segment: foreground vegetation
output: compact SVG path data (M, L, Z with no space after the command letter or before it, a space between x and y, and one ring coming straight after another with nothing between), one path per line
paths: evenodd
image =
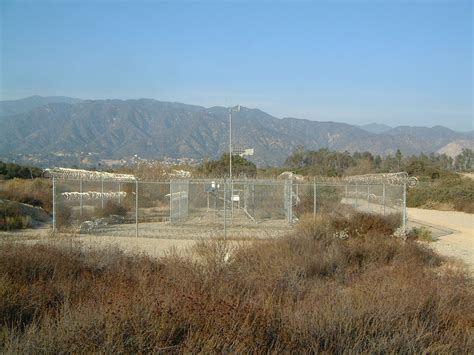
M233 248L220 241L197 244L193 259L172 253L161 259L125 255L117 250L100 251L68 246L0 244L0 351L16 353L85 352L303 352L472 353L474 349L474 294L472 280L463 271L442 267L443 259L413 240L404 241L392 236L397 227L396 218L353 213L349 215L323 215L302 221L297 234L278 240L270 240Z

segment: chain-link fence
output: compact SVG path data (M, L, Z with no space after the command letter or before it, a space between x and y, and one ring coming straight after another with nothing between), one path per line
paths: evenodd
M347 181L327 181L263 180L177 180L166 182L120 181L53 178L53 229L60 232L101 235L196 239L203 238L272 238L287 234L304 215L316 217L319 213L331 211L342 211L349 208L371 213L386 215L395 213L400 215L403 227L406 220L406 184Z

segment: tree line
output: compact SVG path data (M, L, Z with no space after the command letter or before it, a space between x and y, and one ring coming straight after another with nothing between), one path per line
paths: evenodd
M405 171L412 175L433 175L434 178L441 171L468 171L472 169L474 164L474 152L470 149L463 149L461 153L454 158L450 157L445 154L436 154L436 153L405 156L398 149L394 155L390 154L384 157L367 152L356 152L352 153L331 151L327 149L321 149L317 151L307 150L303 147L298 147L293 152L285 161L285 167L306 175L338 176L373 173L384 173L400 171Z
M8 180L14 178L31 179L43 176L43 172L41 168L25 166L13 163L9 163L0 161L0 179Z

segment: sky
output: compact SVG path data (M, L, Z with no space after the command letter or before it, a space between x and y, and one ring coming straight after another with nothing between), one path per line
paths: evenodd
M393 126L400 125L425 126L443 125L459 131L473 130L473 4L471 0L421 1L363 0L329 1L75 1L24 1L0 0L0 100L16 99L34 95L59 95L90 99L118 98L123 99L149 98L207 106L232 106L238 104L263 110L277 117L295 117L321 121L334 121L352 124L382 123Z

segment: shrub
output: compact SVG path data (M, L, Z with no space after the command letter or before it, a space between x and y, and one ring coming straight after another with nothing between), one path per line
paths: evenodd
M55 215L56 221L56 226L58 229L62 229L70 227L73 221L73 215L71 207L67 206L62 206L56 210L56 217Z
M32 222L31 216L23 215L21 210L18 205L11 202L7 202L0 204L0 230L11 230L28 228Z
M426 181L422 179L416 187L408 190L407 199L407 206L412 207L425 207L429 208L437 203L444 203L451 204L455 210L470 213L474 213L474 180L466 177L462 177L456 174L446 174L435 181Z
M468 213L474 213L474 200L459 200L461 201L456 201L454 204L454 209L457 211Z
M431 231L428 228L424 227L414 227L409 233L409 237L419 240L423 241L430 242L434 241L432 235Z
M103 208L99 207L96 207L95 211L95 215L101 218L106 218L112 215L116 215L124 217L126 216L129 210L124 206L112 201L107 201Z

